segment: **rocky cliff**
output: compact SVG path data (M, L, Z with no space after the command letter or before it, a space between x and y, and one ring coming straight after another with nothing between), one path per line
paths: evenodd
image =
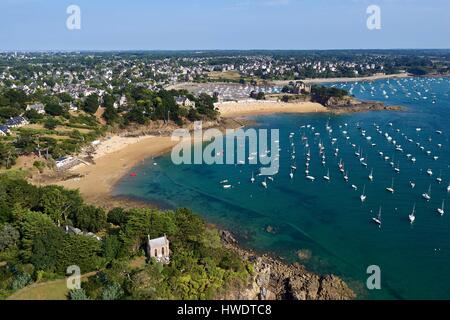
M297 263L289 265L269 256L265 255L261 256L239 247L236 241L230 233L226 231L221 231L222 241L225 246L237 252L239 256L253 265L254 271L247 287L228 293L221 298L226 299L259 300L350 300L356 297L355 293L349 288L345 282L338 277L333 275L320 276L307 271L304 267Z

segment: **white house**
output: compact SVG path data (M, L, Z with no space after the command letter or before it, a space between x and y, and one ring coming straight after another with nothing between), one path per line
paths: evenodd
M33 110L37 112L39 114L45 114L45 108L43 104L41 103L35 103L37 104L27 105L26 110L27 111Z
M175 100L176 104L180 106L189 107L195 108L195 102L190 100L186 97L182 96L179 96L175 98Z

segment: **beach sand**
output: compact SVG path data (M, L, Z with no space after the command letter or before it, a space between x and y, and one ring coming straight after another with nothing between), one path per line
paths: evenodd
M79 174L81 177L55 183L70 189L78 189L84 198L89 203L99 205L104 205L112 200L111 193L112 189L119 179L129 172L133 166L145 159L158 156L167 152L178 142L171 141L171 137L164 137L147 136L139 138L134 138L114 137L105 141L98 147L97 152L94 156L95 164L89 165L79 165L70 170L72 174Z
M287 103L271 101L255 101L253 102L230 102L219 104L218 109L223 117L232 117L250 115L266 114L285 113L307 113L328 112L328 109L322 105L317 103L307 102Z

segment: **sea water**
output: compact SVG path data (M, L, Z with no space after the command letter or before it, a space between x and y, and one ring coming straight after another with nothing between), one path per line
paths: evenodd
M135 177L125 176L115 188L114 194L151 202L163 208L189 207L209 221L234 232L241 244L260 252L270 252L289 262L299 262L312 271L322 274L332 273L340 276L364 299L450 299L450 209L442 216L436 212L444 200L449 200L447 189L450 179L450 82L449 78L407 78L355 83L326 84L345 89L360 99L382 101L389 105L401 105L407 109L402 111L380 111L339 115L320 114L304 115L293 114L258 116L250 118L257 123L254 128L280 129L280 169L273 181L267 180L267 189L262 187L263 178L257 176L260 165L173 165L169 155L147 160L134 168ZM381 290L370 290L366 288L367 268L373 265L379 266L381 273ZM309 173L316 178L313 183L305 178L305 159L309 150L311 154ZM345 181L337 166L342 159L350 181ZM415 204L416 220L412 225L408 217ZM427 201L421 197L431 185L431 200ZM381 228L371 219L377 216L381 206ZM319 153L319 142L324 146L325 166ZM293 179L289 178L293 162L297 167ZM232 188L223 189L222 180L228 180ZM391 186L393 177L395 193L386 192L386 188ZM385 138L385 133L397 142L395 146ZM368 167L355 155L359 150ZM367 199L361 202L364 185ZM372 168L374 179L372 183L368 178ZM295 146L295 161L292 152L291 140ZM323 179L329 169L330 181ZM426 174L427 169L432 169L433 177ZM251 183L252 172L257 180ZM400 145L404 152L394 150ZM436 177L442 177L442 183L438 183ZM395 172L394 167L399 167L400 173ZM411 189L410 181L417 185ZM289 138L291 132L296 134ZM336 147L339 151L335 157Z

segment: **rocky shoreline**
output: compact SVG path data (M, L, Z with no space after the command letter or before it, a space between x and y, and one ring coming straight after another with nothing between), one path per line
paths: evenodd
M371 111L380 111L384 110L395 111L400 111L404 109L399 106L390 106L386 105L382 102L374 101L362 101L349 96L344 97L340 98L333 97L329 99L323 104L327 107L329 111L335 114L351 113Z
M288 265L275 258L265 255L260 255L240 247L236 240L230 232L224 230L220 231L222 242L226 248L228 248L235 252L245 261L250 262L254 269L253 274L249 282L248 286L241 290L228 292L221 297L222 299L239 300L352 300L356 298L356 294L352 291L344 281L335 275L330 275L320 276L306 270L305 267L297 263Z

